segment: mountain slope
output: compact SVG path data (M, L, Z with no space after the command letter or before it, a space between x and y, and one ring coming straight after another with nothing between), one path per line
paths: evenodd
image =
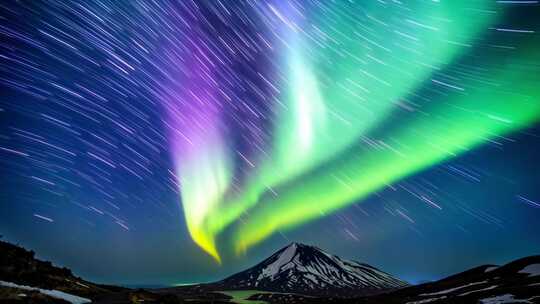
M449 303L484 303L488 304L499 303L540 303L540 256L531 256L516 260L503 266L487 265L479 266L437 281L404 288L391 293L363 299L353 303L407 303L411 304L430 303L440 304Z
M286 292L291 292L312 295L333 295L348 296L374 294L407 286L408 284L396 278L371 266L353 261L343 260L336 256L327 253L316 247L296 243L292 243L253 267L211 285L223 290L230 289L253 289Z

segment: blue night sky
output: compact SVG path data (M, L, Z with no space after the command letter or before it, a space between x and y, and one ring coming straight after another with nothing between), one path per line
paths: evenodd
M412 283L437 279L482 264L499 264L540 252L540 22L538 1L454 1L450 4L420 0L401 3L397 1L118 1L98 0L94 1L7 1L0 4L0 233L3 239L35 251L40 258L71 268L76 275L95 282L134 285L166 285L217 280L249 267L292 241L314 245L341 257L365 262Z

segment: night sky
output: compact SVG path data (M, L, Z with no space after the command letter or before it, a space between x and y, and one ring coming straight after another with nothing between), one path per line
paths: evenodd
M36 251L39 257L69 268L86 279L104 283L165 285L216 280L256 263L292 241L311 244L343 257L368 263L412 283L436 279L480 264L505 262L540 251L540 1L445 0L226 1L101 1L3 1L0 5L0 233L4 239Z

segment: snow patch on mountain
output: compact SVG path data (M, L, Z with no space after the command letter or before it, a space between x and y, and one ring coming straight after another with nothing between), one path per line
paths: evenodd
M485 270L486 274L488 272L490 272L499 268L499 266L490 266L489 268L488 266Z
M503 294L505 295L501 295L493 297L482 299L480 301L481 304L495 304L516 303L528 303L532 304L534 302L532 302L527 299L528 300L516 299L515 300L514 295L510 294Z
M493 285L488 287L476 290L469 291L458 295L459 296L466 296L475 293L490 290L494 289L498 287L498 285Z
M529 275L530 276L536 276L540 275L540 264L531 264L522 269L519 273L524 273Z
M286 266L288 263L292 268L293 264L290 264L291 260L294 256L296 252L298 246L295 244L290 245L292 246L287 247L285 251L281 254L277 260L266 267L262 271L260 275L258 276L257 281L258 281L266 277L270 277L272 278L281 271L282 266ZM289 268L285 268L282 270L286 270Z
M460 290L462 289L476 285L483 284L487 283L487 281L481 281L479 282L474 282L464 285L448 289L436 292L419 294L421 295L419 296L431 296L445 294Z

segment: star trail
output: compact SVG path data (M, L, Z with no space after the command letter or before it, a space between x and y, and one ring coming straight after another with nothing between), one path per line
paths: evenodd
M135 247L143 246L141 259L160 260L167 274L150 282L202 280L244 264L262 253L261 248L300 238L333 246L349 255L363 248L363 255L383 259L385 248L396 239L437 249L438 238L455 241L461 234L471 238L454 249L473 251L475 240L486 238L490 229L498 229L505 240L521 234L523 242L514 250L490 255L499 260L527 250L539 250L538 227L540 193L537 189L540 109L540 7L537 1L352 1L102 1L9 1L0 4L0 230L7 238L39 246L45 252L98 278L96 257L84 262L85 254L69 258L57 252L58 242L69 239L73 252L88 251L90 244L102 244L90 251L113 253L120 273L131 273L134 261L117 262ZM192 261L201 268L186 275L171 273L191 267ZM405 245L410 256L419 245ZM433 276L452 271L441 267Z

